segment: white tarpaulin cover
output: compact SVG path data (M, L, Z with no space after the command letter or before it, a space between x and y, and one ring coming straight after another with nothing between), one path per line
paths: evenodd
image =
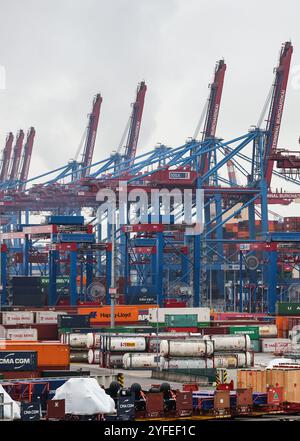
M100 413L102 414L113 413L115 410L115 405L114 401L100 386L95 378L71 378L57 389L53 400L64 399L65 401L66 414L81 415L91 415Z
M14 420L15 419L20 419L20 408L18 404L13 400L12 399L2 386L0 384L0 394L4 394L4 403L13 403L13 415L11 415L11 406L9 405L5 405L4 408L4 419L10 419L12 416Z

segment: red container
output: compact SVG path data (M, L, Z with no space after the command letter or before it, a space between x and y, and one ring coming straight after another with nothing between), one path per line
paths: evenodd
M3 374L3 378L6 379L22 379L39 378L40 376L39 372L37 371L17 371L19 372L13 371L6 371L0 373Z
M58 329L57 324L41 324L27 325L23 324L21 325L7 325L6 324L5 329L35 329L37 330L38 338L39 341L44 340L55 341L59 339L58 334Z
M174 300L166 300L164 303L164 307L167 308L185 308L186 306L186 302L181 302Z
M178 327L172 328L174 327L167 327L169 328L165 328L165 332L178 332L178 333L182 332L195 333L199 333L199 329L200 330L203 328L193 327Z
M211 326L213 327L200 328L201 333L203 333L203 335L222 335L229 334L229 327L223 326Z

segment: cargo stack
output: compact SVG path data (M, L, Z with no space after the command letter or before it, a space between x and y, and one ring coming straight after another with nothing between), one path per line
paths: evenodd
M35 276L14 276L12 279L12 301L13 305L22 306L40 307L45 306L47 301L47 297L45 288L41 285L41 277Z

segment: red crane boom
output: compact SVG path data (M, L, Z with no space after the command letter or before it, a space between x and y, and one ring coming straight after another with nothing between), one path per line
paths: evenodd
M22 149L23 142L24 138L24 134L23 130L20 130L17 134L17 136L15 146L13 152L12 164L9 177L9 181L16 181L18 177L19 165L20 165Z
M268 187L270 187L274 165L274 159L270 159L270 156L275 154L276 152L281 123L282 115L283 111L289 74L291 59L293 48L291 42L286 42L282 47L278 66L276 69L275 78L267 123L266 132L264 161L265 167L265 176Z
M12 133L10 132L7 137L6 140L5 146L3 151L2 160L2 165L0 175L0 182L4 182L7 180L12 150L13 141L14 137Z
M93 157L96 138L97 132L100 113L101 105L103 100L100 94L98 94L94 97L92 111L89 116L89 119L86 139L84 148L82 164L83 169L82 172L82 177L90 173L90 170L85 167L90 167L92 163Z
M31 159L33 146L35 135L35 129L32 127L28 130L26 142L23 151L23 153L21 169L19 178L20 182L19 188L20 190L24 190L26 185L25 182L26 182L28 178L29 170Z
M208 100L208 103L203 132L202 141L204 141L210 138L214 138L215 136L219 113L220 106L222 95L224 80L226 69L226 65L224 60L219 60L216 65L213 82L210 85L210 92ZM200 169L202 174L205 174L209 169L209 154L205 154L201 161Z
M131 121L129 129L127 141L125 149L125 160L130 160L129 164L132 164L136 155L138 141L143 112L145 96L147 88L146 84L143 81L138 85L136 97L136 101L133 103L133 107L131 117Z

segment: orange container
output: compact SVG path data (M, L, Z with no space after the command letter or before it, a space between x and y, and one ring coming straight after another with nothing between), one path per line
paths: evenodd
M70 360L69 347L68 345L59 342L47 341L38 342L30 341L6 341L4 350L19 351L37 351L38 367L39 370L50 370L69 369Z
M251 388L255 392L265 392L266 390L266 372L265 370L245 369L239 369L238 371L237 382L237 387L240 388Z
M140 311L144 311L146 309L155 308L157 305L115 305L115 324L123 323L138 322L140 315ZM78 307L78 314L88 315L91 314L92 316L90 321L93 325L93 323L110 323L111 317L110 306L97 307Z

